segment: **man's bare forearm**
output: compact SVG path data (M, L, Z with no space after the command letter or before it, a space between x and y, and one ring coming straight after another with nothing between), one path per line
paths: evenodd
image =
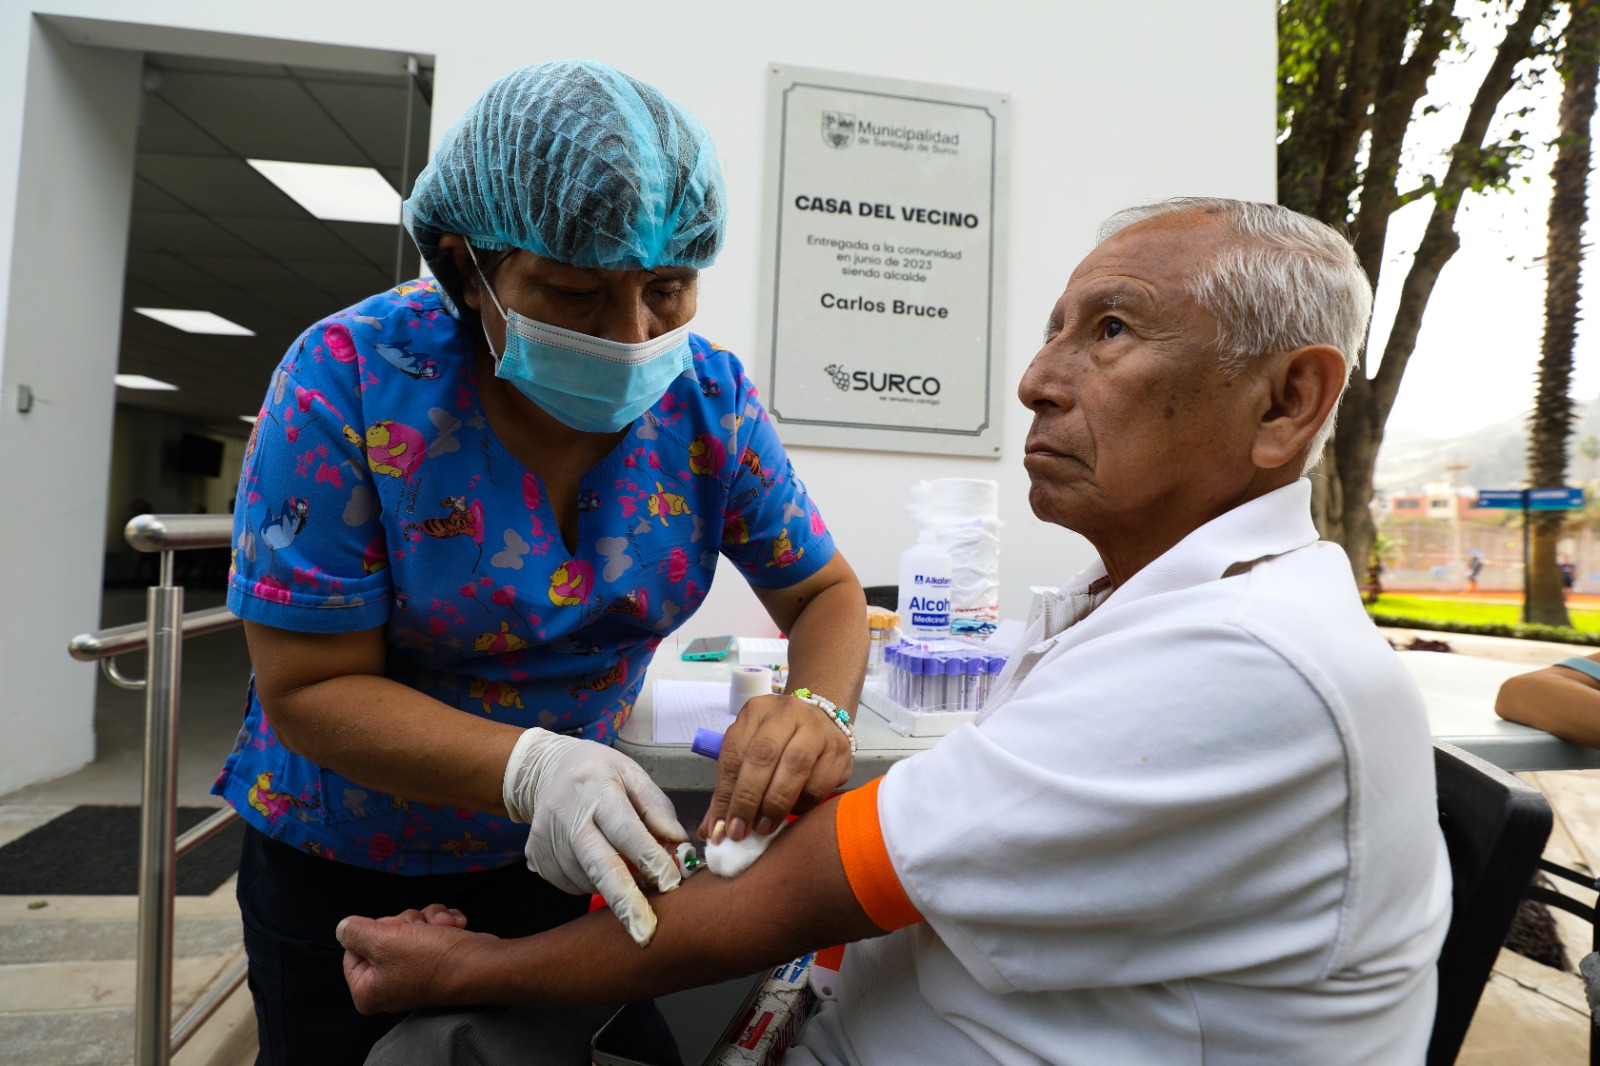
M659 923L649 948L639 949L609 912L598 912L549 932L518 940L467 938L443 964L444 999L455 1005L536 1003L582 1005L624 1002L753 973L817 948L882 934L857 904L844 873L834 832L832 804L793 824L765 856L737 880L723 880L707 873L695 876L674 892L651 898Z

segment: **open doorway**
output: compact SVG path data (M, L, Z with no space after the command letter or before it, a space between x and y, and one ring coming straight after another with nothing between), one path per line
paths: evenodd
M398 224L398 204L426 160L431 107L431 61L419 58L394 75L154 52L144 55L108 495L106 587L144 587L152 582L154 557L135 554L122 542L121 527L134 513L228 512L250 426L274 366L295 337L313 321L418 272L416 252ZM227 552L180 554L182 584L220 590L227 568Z

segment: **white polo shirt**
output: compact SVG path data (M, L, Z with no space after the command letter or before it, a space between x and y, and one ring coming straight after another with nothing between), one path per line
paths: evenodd
M1217 517L1109 594L1102 565L1080 573L1039 613L980 722L964 727L839 804L841 851L863 907L886 928L924 920L847 950L836 1000L808 1025L785 1063L1027 1063L1240 1065L1422 1063L1435 1007L1435 963L1448 924L1451 878L1437 819L1431 745L1420 693L1363 611L1343 550L1318 540L1309 516L1309 483L1302 480Z

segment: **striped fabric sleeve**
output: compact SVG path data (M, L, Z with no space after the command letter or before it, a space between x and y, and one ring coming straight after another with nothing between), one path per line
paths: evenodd
M842 795L836 806L836 830L841 858L852 891L867 916L882 929L890 931L921 922L923 918L907 896L893 868L883 837L878 808L878 791L883 778L879 777L865 785Z

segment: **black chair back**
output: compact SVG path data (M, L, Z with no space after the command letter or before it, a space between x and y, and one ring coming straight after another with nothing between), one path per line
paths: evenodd
M1434 744L1439 816L1452 870L1454 909L1438 965L1438 1004L1427 1059L1428 1066L1446 1066L1454 1062L1517 907L1538 864L1552 824L1551 809L1543 795L1508 772L1448 744Z
M898 586L893 585L864 586L868 606L875 607L890 611L896 611L898 607Z

